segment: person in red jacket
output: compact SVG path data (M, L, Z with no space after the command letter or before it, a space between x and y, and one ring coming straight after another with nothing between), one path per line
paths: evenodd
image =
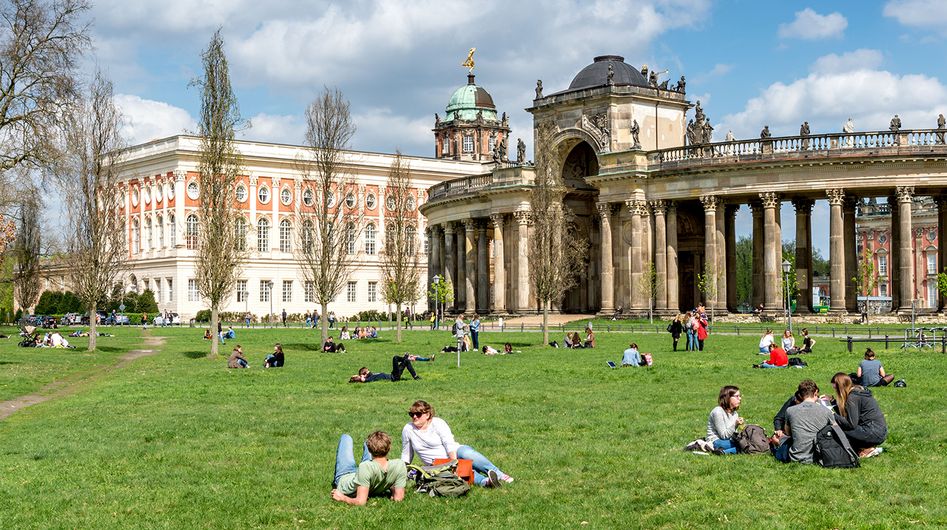
M783 368L788 366L788 356L785 350L776 344L770 344L770 356L768 360L759 365L760 368Z

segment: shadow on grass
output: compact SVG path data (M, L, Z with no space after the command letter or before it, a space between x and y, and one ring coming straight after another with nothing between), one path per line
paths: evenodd
M0 361L0 365L15 364L20 364L20 362L14 361Z
M114 346L102 346L96 345L96 351L108 353L113 353L118 352L125 351L125 348L118 347Z
M318 343L283 343L284 350L288 350L290 349L295 350L316 351L321 353L322 349Z
M181 353L184 356L191 359L196 359L203 358L207 356L207 352L201 351L185 351Z

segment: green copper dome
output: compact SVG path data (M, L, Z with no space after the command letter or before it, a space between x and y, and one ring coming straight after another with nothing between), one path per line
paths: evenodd
M468 74L468 84L457 89L451 97L446 109L445 122L457 119L472 121L477 119L478 112L482 112L483 121L498 122L496 109L491 96L486 90L474 83L474 74Z

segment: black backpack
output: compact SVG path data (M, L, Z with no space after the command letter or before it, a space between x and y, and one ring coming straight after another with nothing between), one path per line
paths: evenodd
M837 424L832 423L824 427L817 433L814 446L813 461L824 467L856 468L860 466L858 454L851 446L845 434Z
M769 442L764 430L761 426L753 424L746 426L741 432L736 435L735 441L737 448L740 453L752 454L769 453Z
M791 357L789 358L788 359L788 366L793 366L806 367L808 366L806 362L802 359L798 357Z

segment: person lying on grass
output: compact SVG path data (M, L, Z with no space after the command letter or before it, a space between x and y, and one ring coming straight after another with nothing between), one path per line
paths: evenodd
M474 472L474 483L482 487L499 487L504 483L513 483L513 478L503 472L487 458L469 446L459 444L455 441L449 425L442 419L436 416L433 408L427 401L419 400L413 403L408 412L411 421L404 426L402 433L402 452L401 459L406 463L410 463L416 453L424 465L432 465L435 459L471 459Z
M386 497L396 502L403 501L407 479L407 471L405 463L399 459L387 459L391 446L391 437L383 431L376 431L369 435L363 445L362 461L356 466L354 456L353 441L350 435L346 434L341 435L337 451L333 487L331 495L334 500L348 504L361 506L365 505L369 497Z
M395 382L401 380L404 371L407 370L415 380L421 379L415 370L412 364L412 359L419 360L416 356L407 353L401 356L392 356L392 369L391 373L378 373L372 372L366 367L361 367L356 375L350 376L349 383L367 383L385 380Z

